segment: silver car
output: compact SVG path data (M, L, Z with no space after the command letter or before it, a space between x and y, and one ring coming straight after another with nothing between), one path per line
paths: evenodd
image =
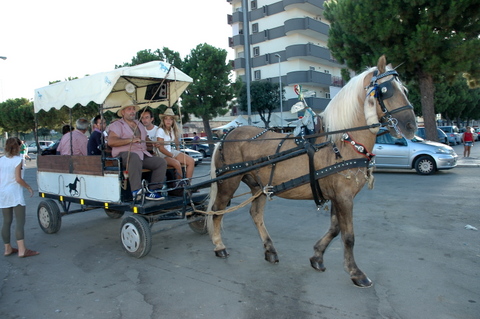
M397 169L401 168L410 169L415 169L418 174L425 175L433 174L438 170L453 169L457 164L457 160L458 156L455 152L452 147L441 143L424 140L417 136L410 140L403 138L395 138L388 134L382 134L386 131L382 129L377 136L373 152L375 155L375 166L378 168L392 168Z

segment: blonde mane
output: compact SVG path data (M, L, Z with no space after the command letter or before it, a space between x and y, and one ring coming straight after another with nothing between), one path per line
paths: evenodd
M329 103L326 109L321 114L325 128L329 132L341 130L358 126L365 125L365 118L363 108L358 105L363 105L366 94L364 80L367 75L378 68L373 67L352 78L334 97ZM333 137L334 141L341 137L340 135Z

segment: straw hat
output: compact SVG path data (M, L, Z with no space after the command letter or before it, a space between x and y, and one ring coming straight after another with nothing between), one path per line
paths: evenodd
M132 100L128 99L129 100L125 100L121 105L120 108L117 112L117 115L120 117L122 117L122 113L121 115L122 110L130 106L134 106L137 113L139 109L139 106L135 104Z
M179 120L179 116L174 114L173 109L171 107L167 107L167 108L164 113L159 115L161 121L166 116L170 116L174 118L177 122Z

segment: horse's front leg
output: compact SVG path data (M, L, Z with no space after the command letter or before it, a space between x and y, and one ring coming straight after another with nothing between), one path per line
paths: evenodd
M277 253L273 243L267 230L265 226L264 219L264 209L266 202L266 197L263 193L253 201L250 210L250 214L256 226L264 246L265 260L271 263L278 263L279 261ZM255 192L259 190L254 190Z
M367 277L365 273L360 270L356 264L353 251L355 239L354 237L353 218L353 199L341 199L332 201L332 205L335 205L337 217L344 246L344 266L354 284L360 287L368 287L372 286L372 281Z
M326 250L329 245L334 238L339 234L340 230L335 210L335 206L332 204L331 211L331 223L329 229L325 234L314 246L314 255L310 259L311 266L315 269L323 272L327 269L324 265L323 257Z

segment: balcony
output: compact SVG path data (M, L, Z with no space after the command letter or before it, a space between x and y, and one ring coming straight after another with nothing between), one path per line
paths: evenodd
M292 19L285 21L284 28L285 34L289 35L297 33L305 35L313 38L317 38L320 40L325 42L328 41L329 27L328 25L318 20L307 17L303 18L298 18Z
M332 78L331 74L310 70L304 71L297 71L289 72L286 77L286 85L301 84L306 84L318 86L326 88L329 88L332 82Z
M325 47L319 46L312 43L308 43L306 44L301 44L293 45L286 47L285 53L287 60L301 59L330 66L340 67L340 65L332 56L329 49Z
M298 8L316 15L322 15L323 13L325 0L283 0L283 5L285 10L293 9L294 8Z

